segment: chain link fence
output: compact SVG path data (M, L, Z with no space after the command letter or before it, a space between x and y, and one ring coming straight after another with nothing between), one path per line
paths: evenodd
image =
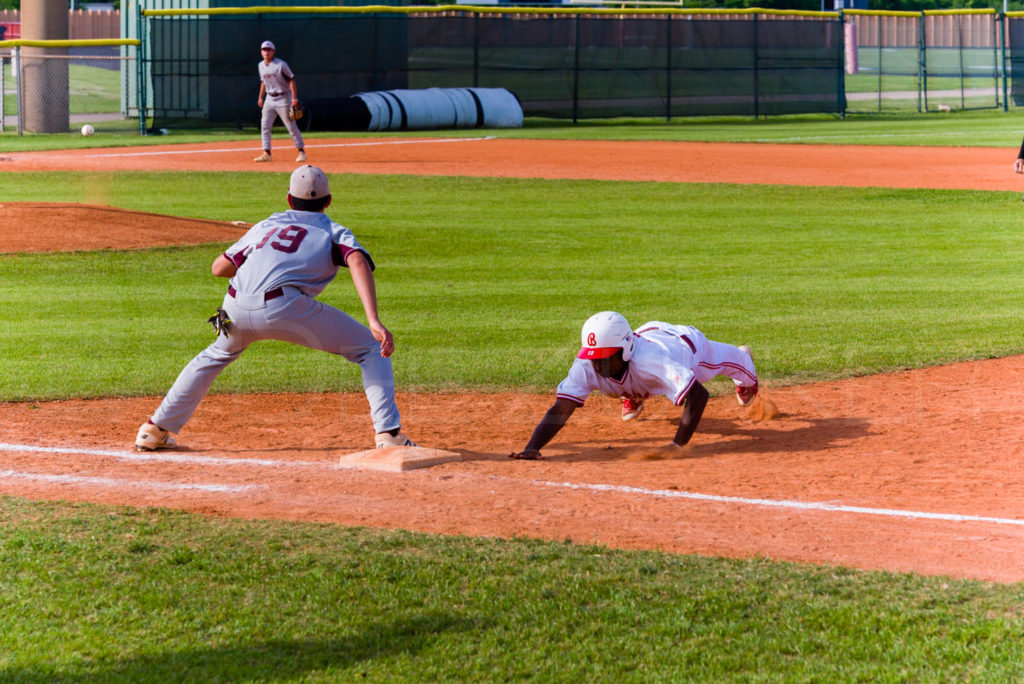
M847 52L845 88L849 113L872 113L935 112L1006 107L1005 96L1004 43L1001 35L1003 18L992 10L897 12L845 11Z
M79 132L87 123L97 132L137 135L139 130L137 114L128 110L130 74L138 73L137 47L122 41L66 41L67 45L42 47L21 44L8 48L0 47L0 129L0 134L58 133Z

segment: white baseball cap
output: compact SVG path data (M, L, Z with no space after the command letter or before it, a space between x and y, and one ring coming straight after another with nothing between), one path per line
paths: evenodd
M311 200L324 198L330 194L328 180L325 174L320 168L310 165L304 165L295 170L290 177L289 193L292 197L300 199Z
M261 45L261 50L267 48L271 49L276 51L275 45L271 41L267 40L268 41L264 41Z

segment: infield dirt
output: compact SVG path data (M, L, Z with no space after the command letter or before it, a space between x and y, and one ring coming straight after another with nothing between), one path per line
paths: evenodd
M1024 179L1011 171L1015 152L996 148L950 148L670 142L654 141L515 140L486 138L316 140L307 145L309 161L330 174L344 173L595 179L703 183L726 183L830 186L1000 190L1023 191ZM292 148L276 140L275 162L253 164L254 143L233 142L138 148L83 149L9 154L9 160L0 164L0 171L76 170L80 171L159 170L290 172L295 166Z
M458 452L463 460L403 474L339 468L339 455L372 447L365 398L360 394L274 395L210 395L180 436L181 450L140 456L131 450L135 429L159 403L159 397L0 404L0 492L29 497L177 508L213 515L321 521L452 534L537 537L614 546L740 557L760 555L777 559L1008 581L1024 581L1024 476L1018 462L1024 435L1019 419L1024 401L1007 379L1021 377L1024 358L1014 357L800 386L767 388L783 414L778 420L756 423L746 419L732 396L712 398L687 460L637 462L625 457L631 447L665 442L679 413L666 402L651 401L643 419L623 424L617 401L593 396L537 462L508 460L507 453L520 448L554 397L516 394L398 394L407 432L422 445ZM441 155L442 143L373 148L388 159L370 163L356 147L339 147L339 159L326 161L327 148L310 147L310 159L331 172L380 172L378 165L390 165L389 172L508 175L517 159L516 176L593 178L610 146L587 153L581 142L570 157L532 141L455 142ZM105 248L112 236L96 229L68 234L59 217L74 214L76 224L115 227L137 234L133 216L148 226L141 246L230 240L239 226L123 212L114 220L110 209L63 205L32 232L37 244L19 244L17 251ZM723 146L711 156L690 152L703 146L674 143L672 154L685 155L688 175L707 161L699 181L764 182L828 185L831 177L821 168L798 182L794 173L816 155L847 160L871 149L792 146ZM899 148L885 148L887 169L903 179L881 183L877 156L870 185L938 187L1016 190L1006 151L971 150L920 150L906 156L927 167L951 169L970 157L947 181L901 166ZM133 157L87 157L85 152L20 155L0 170L27 170L33 161L80 170L103 158L108 171ZM617 159L621 178L691 181L695 178L667 178L661 151L657 170L642 168L642 154ZM767 162L750 157L748 148L789 147L799 156ZM8 235L17 204L0 207L0 231ZM169 169L184 158L201 159L204 168L214 168L212 155L167 155ZM736 177L723 178L722 158L743 160L727 166ZM631 149L655 144L621 143Z

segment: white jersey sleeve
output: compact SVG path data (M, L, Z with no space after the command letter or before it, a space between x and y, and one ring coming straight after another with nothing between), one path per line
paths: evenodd
M584 404L586 399L598 386L598 376L589 361L576 359L570 369L569 373L558 386L556 392L556 397L569 400L580 405Z
M352 231L345 227L332 221L332 252L334 263L339 266L348 267L348 259L352 252L359 251L367 258L371 271L375 269L375 265L368 251L360 245Z

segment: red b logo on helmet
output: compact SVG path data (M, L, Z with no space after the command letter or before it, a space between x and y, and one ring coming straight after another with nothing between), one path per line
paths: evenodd
M595 333L591 332L588 336L587 341L588 346L592 347L596 345L596 338Z

